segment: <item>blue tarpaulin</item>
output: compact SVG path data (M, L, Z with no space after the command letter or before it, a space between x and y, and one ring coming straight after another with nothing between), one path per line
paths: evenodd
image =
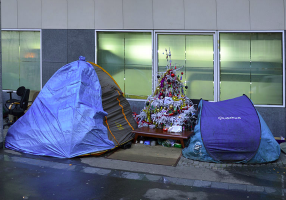
M198 121L194 131L195 133L189 142L189 146L183 149L183 156L191 159L214 162L218 162L229 161L247 163L262 163L274 161L280 157L280 147L274 138L271 132L251 101L247 96L243 95L243 96L232 99L219 102L210 102L201 100L199 107Z
M97 75L93 67L81 57L80 60L67 64L55 73L46 84L39 94L26 114L15 122L9 129L6 138L5 144L6 148L36 155L43 155L64 158L69 158L89 153L101 151L114 148L114 143L108 139L108 130L103 124L103 120L107 113L102 109L101 88L100 83Z

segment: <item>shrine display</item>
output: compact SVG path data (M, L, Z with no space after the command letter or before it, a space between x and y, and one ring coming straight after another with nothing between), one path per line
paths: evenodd
M181 132L185 129L189 129L193 128L195 119L195 114L196 110L191 100L185 95L185 91L189 87L184 85L181 80L184 73L182 70L185 66L179 67L172 64L171 55L171 51L166 49L164 53L166 55L167 63L165 72L159 72L157 76L158 84L156 89L153 94L148 97L145 104L144 108L137 117L138 127L148 126L151 128L162 128L171 132Z

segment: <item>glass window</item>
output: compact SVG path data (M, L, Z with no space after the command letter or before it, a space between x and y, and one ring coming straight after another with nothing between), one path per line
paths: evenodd
M220 33L220 100L225 100L246 94L256 105L283 105L283 67L282 44L282 33L260 33Z
M2 53L2 89L8 89L15 90L22 85L31 90L41 90L40 59L40 31L1 31Z
M158 71L162 72L166 71L166 66L167 64L166 55L162 53L165 52L165 49L170 49L171 53L172 64L180 67L184 66L184 68L177 72L177 75L180 75L180 71L184 73L182 80L188 87L185 91L186 95L191 99L197 99L214 100L214 54L213 35L193 35L171 34L158 34Z
M97 64L104 68L116 81L127 98L145 99L152 94L152 39L151 32L97 32Z

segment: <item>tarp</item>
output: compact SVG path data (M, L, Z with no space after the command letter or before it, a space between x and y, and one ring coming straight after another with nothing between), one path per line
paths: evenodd
M105 90L105 106L109 113L103 109L102 94L102 87L100 82L100 78L93 65L85 61L85 57L80 57L80 60L68 64L64 66L55 73L46 84L39 94L26 114L15 122L9 129L6 138L5 147L11 149L26 153L64 158L68 158L108 150L127 142L133 138L131 124L137 124L132 117L132 121L127 121L132 115L130 107L120 88L109 87L109 91ZM108 75L104 85L118 85L112 81L112 77ZM117 139L111 131L115 127L121 130L120 134L117 134ZM121 113L120 119L114 119L113 115L117 113ZM117 96L114 96L114 91L116 91ZM107 109L114 106L117 108Z
M280 148L266 124L256 109L251 101L247 96L243 95L243 96L232 99L219 102L209 102L201 100L198 107L199 111L197 124L194 129L195 135L189 140L189 146L183 149L183 156L191 159L214 162L222 162L227 161L248 163L262 163L274 161L280 157Z

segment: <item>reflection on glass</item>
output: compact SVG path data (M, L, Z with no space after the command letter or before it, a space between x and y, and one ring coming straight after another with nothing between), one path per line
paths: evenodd
M163 34L158 36L158 71L162 72L166 71L166 66L168 63L166 59L165 49L171 50L172 60L172 64L180 67L184 66L183 70L177 71L177 75L181 76L181 72L183 72L182 80L189 89L185 89L186 95L191 99L198 99L202 98L206 100L214 101L214 72L213 35L179 35Z
M41 90L40 81L40 32L20 32L20 84L32 90Z
M2 52L2 88L5 89L11 89L16 90L19 86L19 79L20 75L19 68L20 67L19 62L19 32L13 31L3 31L1 32Z
M213 85L214 77L214 62L213 35L190 35L186 37L186 78L187 84L189 89L185 91L187 91L187 96L188 96L194 99L198 99L202 98L206 100L214 101L214 83Z
M220 100L223 100L233 98L245 94L252 100L254 104L261 105L283 105L283 72L282 49L282 33L220 33L220 69L221 87Z
M2 79L2 83L3 89L9 89L16 90L20 86L24 86L32 90L41 90L40 77L40 32L28 31L2 31L2 72L3 76Z
M251 92L250 97L255 104L261 104L265 105L270 104L283 105L283 89L282 85L283 81L282 41L282 33L252 33L251 37Z
M175 67L175 65L180 66L185 66L185 35L158 35L158 71L161 72L165 72L169 63L166 58L166 53L165 49L167 49L167 52L171 51L171 57L172 63Z
M124 93L124 33L104 32L99 32L97 38L97 64L103 67L116 81Z
M110 73L119 85L122 90L127 98L141 98L146 99L152 92L152 46L151 33L123 32L99 32L97 38L98 42L97 57L97 63L105 69L109 73Z
M250 47L250 33L221 33L220 36L220 100L224 100L234 98L245 94L249 97L250 91Z

